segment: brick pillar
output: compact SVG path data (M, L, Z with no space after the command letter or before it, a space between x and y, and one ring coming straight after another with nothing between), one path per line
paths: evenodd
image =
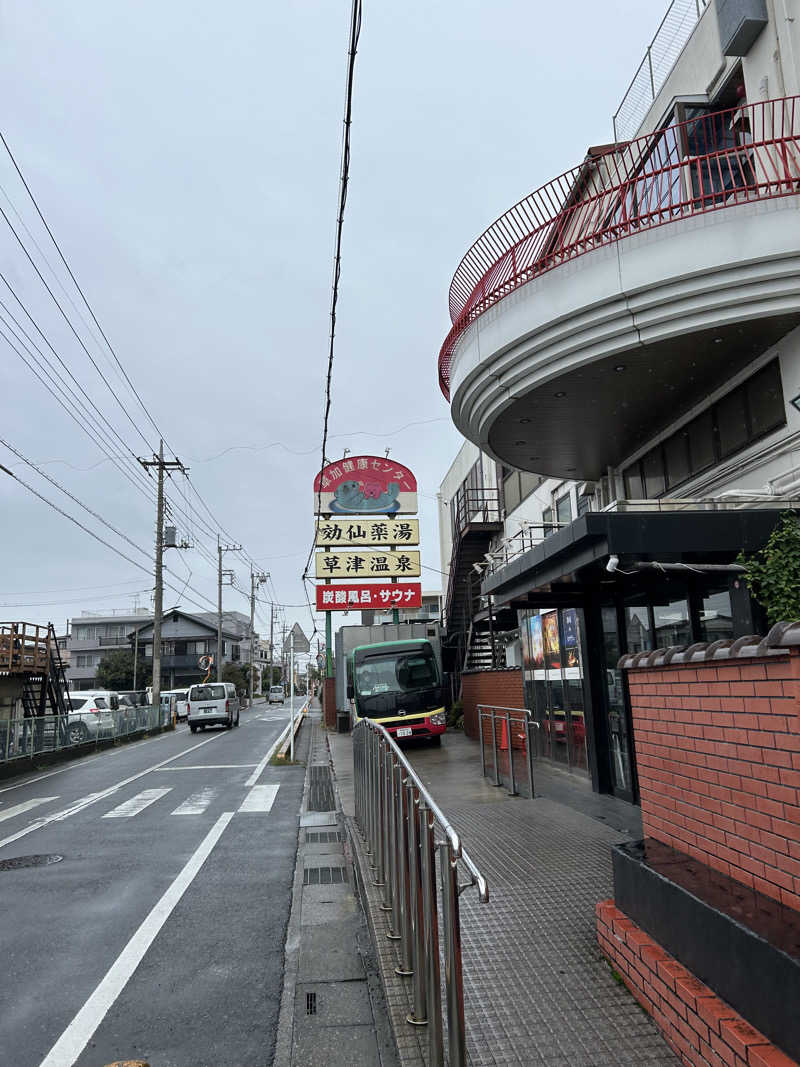
M336 729L337 719L336 705L335 678L325 678L323 684L322 699L324 726L329 729Z

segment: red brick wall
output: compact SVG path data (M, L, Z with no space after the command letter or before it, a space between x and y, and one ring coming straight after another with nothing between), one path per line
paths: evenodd
M597 933L601 950L640 1004L653 1018L683 1064L697 1067L797 1067L796 1062L782 1052L642 931L615 906L612 900L597 904Z
M470 673L462 675L462 700L464 715L464 731L473 740L479 740L477 705L483 704L517 708L524 707L522 676L521 668L508 669Z
M745 659L628 670L628 677L645 836L659 839L792 908L800 910L800 718L798 714L798 686L800 655L795 654L762 659Z

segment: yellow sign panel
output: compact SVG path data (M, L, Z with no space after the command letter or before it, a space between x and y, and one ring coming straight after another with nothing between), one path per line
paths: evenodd
M419 519L369 518L319 520L317 525L316 546L334 548L358 545L419 545Z
M416 577L421 576L420 551L406 550L378 552L361 552L354 550L347 552L318 552L315 556L315 573L317 578L345 578L360 579L369 578Z

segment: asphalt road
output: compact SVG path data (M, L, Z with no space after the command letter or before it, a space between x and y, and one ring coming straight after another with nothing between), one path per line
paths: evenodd
M101 1067L116 1060L144 1058L155 1067L246 1067L271 1064L282 987L285 931L289 915L304 767L274 768L265 759L288 718L289 704L283 706L259 704L242 714L238 730L210 729L193 735L185 727L0 787L0 861L27 855L61 855L63 861L44 866L0 870L0 942L4 950L0 979L0 1061L19 1067Z

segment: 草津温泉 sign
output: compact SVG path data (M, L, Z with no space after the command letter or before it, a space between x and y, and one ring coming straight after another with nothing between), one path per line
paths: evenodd
M361 519L319 520L317 524L316 543L317 547L364 545L372 546L393 544L412 545L419 545L419 519L403 519L381 518L379 519Z
M319 514L370 515L415 514L417 510L417 480L408 468L386 458L370 456L356 456L343 459L325 466L314 480L314 513Z
M406 551L360 552L355 550L348 552L318 552L315 556L315 575L319 578L338 578L351 577L356 579L363 578L420 577L421 571L419 551L411 550Z
M419 608L422 604L421 583L395 584L385 584L381 583L369 584L353 583L346 585L317 585L316 590L316 604L317 610L325 611L358 609L363 610L387 608Z

